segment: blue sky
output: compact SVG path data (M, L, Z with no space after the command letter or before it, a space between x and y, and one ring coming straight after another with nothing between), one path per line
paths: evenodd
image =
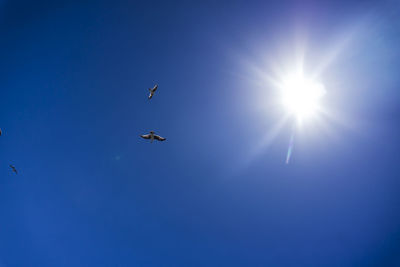
M399 128L400 6L398 1L201 1L145 1L4 1L0 2L0 127L3 131L0 142L0 266L367 266L400 266ZM322 101L328 114L297 128L291 164L284 164L293 124L290 119L274 132L284 115L276 97L278 93L267 77L286 74L298 61L299 55L303 56L305 73L316 73L328 92ZM150 144L138 136L152 130L167 138L167 142ZM159 90L150 102L147 98L147 88L159 83ZM19 172L17 176L10 171L9 164L15 165Z

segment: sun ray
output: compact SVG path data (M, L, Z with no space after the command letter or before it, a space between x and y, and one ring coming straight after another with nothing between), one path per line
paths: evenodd
M288 123L289 117L290 116L284 116L273 126L261 140L257 145L256 144L247 157L248 163L251 161L261 153L271 146L281 132L284 126Z

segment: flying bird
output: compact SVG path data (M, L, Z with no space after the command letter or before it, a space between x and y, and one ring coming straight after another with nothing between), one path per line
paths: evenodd
M2 130L0 128L0 137L2 134Z
M149 88L149 89L150 95L149 93L148 99L151 99L153 96L158 87L157 83L153 88Z
M165 138L164 138L158 135L156 135L154 131L150 131L150 133L145 135L141 135L142 138L146 139L150 139L151 140L151 144L152 143L154 139L160 141L164 141L167 139Z
M18 174L16 169L13 165L9 165L12 170L15 174Z

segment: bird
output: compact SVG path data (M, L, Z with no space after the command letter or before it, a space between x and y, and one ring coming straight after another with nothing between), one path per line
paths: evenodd
M153 96L158 87L157 83L153 88L149 88L149 89L150 95L149 93L148 99L150 100Z
M12 170L15 174L18 174L16 169L13 165L9 165Z
M0 137L2 134L2 130L0 128Z
M160 141L164 141L167 139L165 138L164 138L158 135L156 135L154 131L150 131L150 133L149 134L141 135L141 137L145 139L149 139L151 140L151 144L152 143L154 139Z

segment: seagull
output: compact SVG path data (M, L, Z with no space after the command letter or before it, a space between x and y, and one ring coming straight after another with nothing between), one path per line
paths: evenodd
M158 87L157 83L153 88L149 88L149 89L150 95L149 93L148 99L151 99L153 96Z
M15 172L15 174L17 174L17 170L16 169L13 165L9 165L13 172Z
M154 131L150 131L150 133L145 135L141 135L142 138L146 139L150 139L151 140L151 144L155 138L157 140L160 141L164 141L167 139L165 138L164 138L158 135L156 135Z

